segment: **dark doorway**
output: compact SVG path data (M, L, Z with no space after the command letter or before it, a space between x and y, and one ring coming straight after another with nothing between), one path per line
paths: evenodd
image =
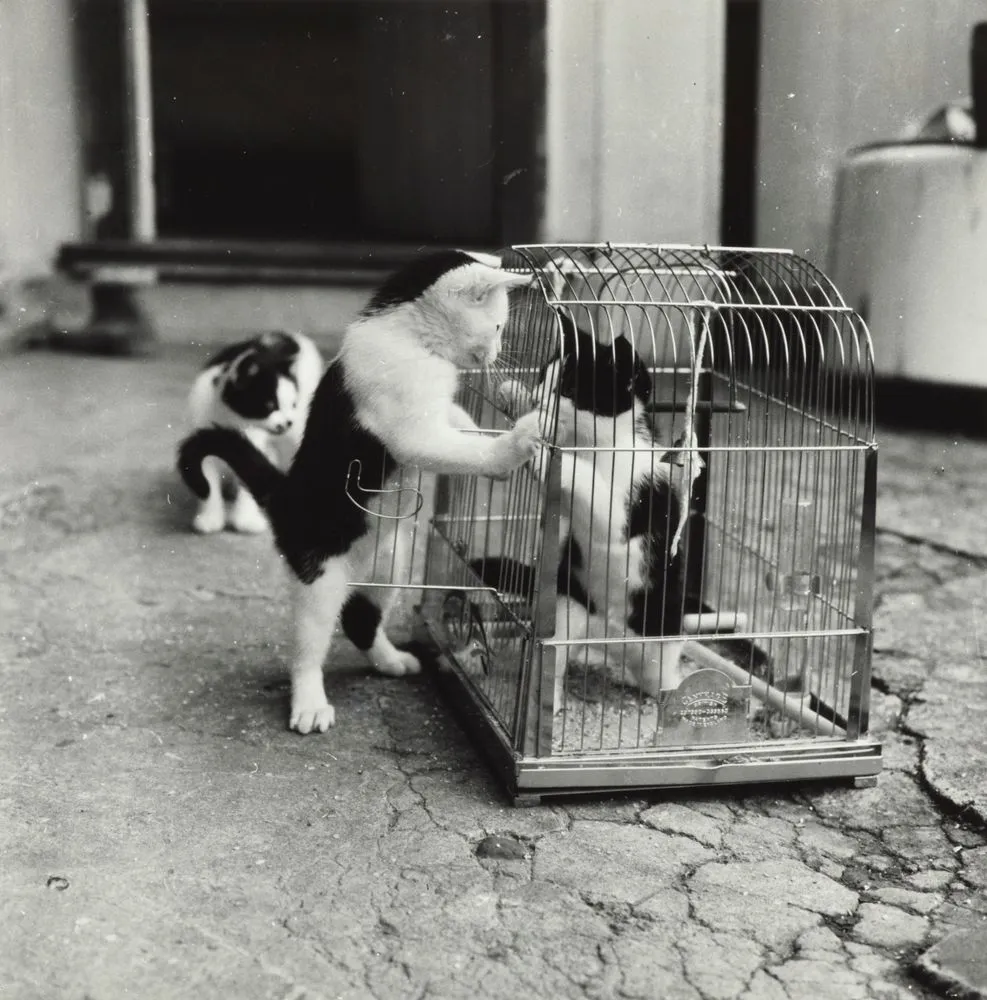
M360 220L356 133L358 117L359 19L355 3L231 3L218 0L152 0L150 7L158 231L162 236L254 238L351 239L358 235Z
M544 45L545 0L474 0L454 5L435 0L150 0L150 19L157 223L161 238L221 240L489 245L532 237L544 182L541 146L545 86ZM126 236L126 160L119 119L121 58L107 58L109 49L120 45L120 0L82 0L81 9L92 27L81 30L82 62L108 70L84 72L89 98L88 159L114 181L115 209L101 224L99 237Z
M754 245L757 121L760 51L760 0L727 0L725 84L724 95L722 197L720 228L722 243L727 246L747 247Z

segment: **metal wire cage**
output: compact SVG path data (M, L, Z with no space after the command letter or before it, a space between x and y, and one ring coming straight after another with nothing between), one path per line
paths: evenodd
M424 564L421 618L441 652L441 674L517 799L564 792L817 778L848 778L871 784L881 767L880 744L867 737L876 474L871 349L867 329L820 270L788 251L676 246L513 246L504 266L534 274L532 286L515 301L498 371L469 373L460 400L485 433L504 433L523 404L543 411L546 446L537 460L503 481L451 476L438 478ZM630 343L649 378L632 405L633 436L618 430L620 418L571 407L546 380L547 366L573 345L565 330L589 334L594 369L612 370L619 342ZM665 483L660 503L641 484ZM643 603L660 607L660 614L632 615ZM646 522L636 517L645 496Z

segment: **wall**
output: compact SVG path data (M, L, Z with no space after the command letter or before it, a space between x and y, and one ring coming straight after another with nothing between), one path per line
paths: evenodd
M542 231L545 239L637 241L717 241L720 197L721 121L725 0L548 0L547 186ZM82 233L80 131L73 70L71 0L0 0L0 266L28 272L47 266L60 242L76 238Z
M757 240L760 245L791 247L826 267L835 172L846 151L855 145L893 138L947 101L968 96L970 88L969 54L971 25L987 18L987 0L762 0L762 60L759 119L757 217Z
M725 12L722 0L547 0L547 64L546 191L543 238L556 241L718 242L721 169L722 94Z
M73 67L71 0L1 0L0 5L0 272L16 276L46 270L60 242L78 237L81 226L80 144Z

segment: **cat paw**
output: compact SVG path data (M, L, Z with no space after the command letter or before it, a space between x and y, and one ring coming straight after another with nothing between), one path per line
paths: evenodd
M222 531L225 526L225 514L222 508L217 509L207 509L199 511L194 518L192 522L192 527L195 532L202 534L209 534Z
M679 687L685 675L682 662L683 644L676 642L665 642L657 649L628 649L628 656L641 657L635 661L628 664L632 675L636 678L638 688L644 695L659 698L663 691L675 690Z
M527 387L517 380L509 379L498 387L495 398L498 405L513 417L532 409L532 401L531 394Z
M506 476L535 457L538 453L542 443L542 435L540 414L536 411L527 414L517 421L511 431L500 439L501 447L506 451L500 473Z
M380 673L390 676L403 676L409 674L418 674L421 670L421 664L417 657L410 652L395 650L392 656L376 658L372 662L375 669Z
M289 728L301 734L307 734L314 731L323 732L335 724L335 714L333 706L324 700L320 703L309 703L293 704L289 724Z
M234 509L231 514L230 521L232 528L236 531L249 534L257 534L266 531L269 526L267 519L259 510L242 510Z
M663 691L676 690L683 680L683 674L678 670L665 670L667 671L646 674L641 679L638 685L640 692L648 697L659 698Z
M543 443L542 427L539 412L528 413L518 421L512 430L511 434L514 439L514 449L521 465L537 455Z

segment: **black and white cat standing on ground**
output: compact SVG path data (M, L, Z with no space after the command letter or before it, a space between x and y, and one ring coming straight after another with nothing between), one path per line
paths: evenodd
M407 577L412 519L405 517L408 496L401 489L417 481L417 470L504 478L534 456L539 447L539 416L534 412L520 419L508 433L481 434L469 415L455 403L459 372L491 364L499 354L510 289L530 284L530 276L504 271L498 257L449 250L424 255L387 279L344 335L340 352L329 366L315 394L299 452L285 475L239 432L216 428L196 432L179 450L179 470L194 493L204 495L203 461L210 455L228 462L268 514L279 550L291 570L294 619L290 726L299 732L324 731L334 722L334 710L325 695L322 668L336 622L379 672L395 675L418 672L420 664L412 654L395 648L383 628L394 591L360 585ZM394 556L377 561L378 549Z
M219 426L239 431L278 468L286 471L299 447L311 400L324 370L323 360L315 344L304 335L273 332L227 346L209 360L194 382L187 402L193 429ZM242 488L235 478L226 477L231 500L228 511L224 500L222 463L211 456L202 462L202 474L208 487L191 525L198 532L206 534L221 531L228 524L235 530L249 533L262 532L269 524L250 492Z

